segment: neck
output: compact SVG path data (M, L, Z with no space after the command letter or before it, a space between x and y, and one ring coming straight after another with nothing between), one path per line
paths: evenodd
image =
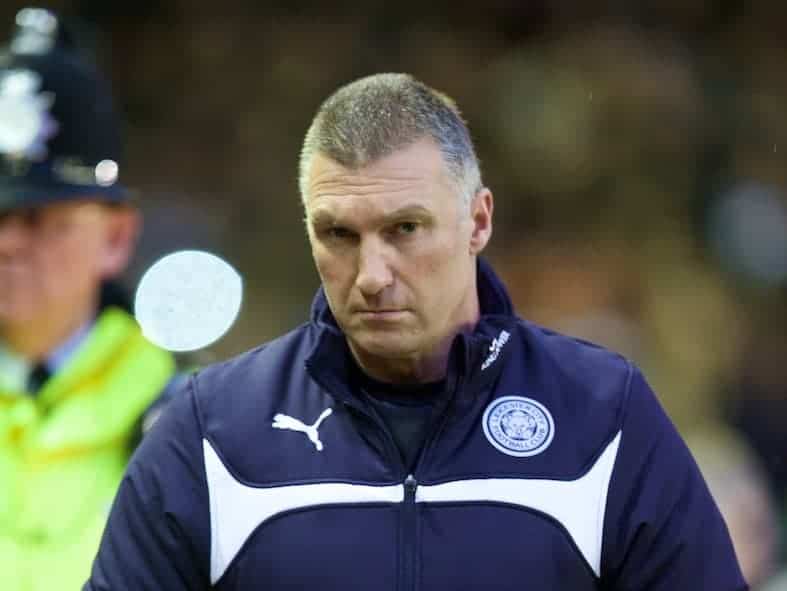
M28 360L35 362L45 359L60 345L64 342L81 327L91 320L95 310L95 302L65 317L59 317L43 315L21 323L8 322L0 325L0 338L8 347Z
M457 319L445 333L443 337L421 351L399 358L387 358L371 355L357 348L349 339L348 344L357 363L367 375L379 381L396 384L413 384L439 381L445 378L447 374L451 348L456 337L461 333L469 333L473 331L480 317L480 307L475 286L469 291L470 297L460 303L452 317Z
M454 334L428 355L419 355L394 359L371 356L355 348L352 343L349 343L350 349L356 361L365 374L374 379L382 382L394 384L414 384L438 381L444 378L447 372L448 362L451 344L456 335Z

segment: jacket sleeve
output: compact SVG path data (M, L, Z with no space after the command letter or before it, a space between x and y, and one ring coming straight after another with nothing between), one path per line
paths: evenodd
M201 436L192 379L188 381L141 443L130 462L116 496L89 579L82 591L118 591L122 590L151 591L165 589L169 591L196 591L209 589L210 533L209 503L204 468Z
M603 589L610 591L672 591L686 589L698 591L744 591L748 588L742 576L725 523L691 454L639 371L633 368L628 385L627 398L624 402L621 441L609 488L603 535L601 580Z

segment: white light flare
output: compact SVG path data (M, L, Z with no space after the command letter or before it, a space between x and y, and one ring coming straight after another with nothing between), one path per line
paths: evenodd
M149 268L140 280L135 297L135 315L145 336L154 343L165 349L176 352L192 351L204 348L215 342L227 332L236 320L242 301L242 278L234 268L218 256L203 251L183 250L164 256Z

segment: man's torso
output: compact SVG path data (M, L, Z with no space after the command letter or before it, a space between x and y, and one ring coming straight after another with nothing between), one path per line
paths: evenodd
M537 367L553 363L540 349L529 345L527 325L501 327L495 338L469 346L465 368L447 382L456 394L428 433L419 461L410 474L386 426L354 402L351 393L337 396L330 372L293 370L277 360L302 356L297 338L280 340L232 365L209 371L197 379L197 403L202 420L204 464L210 497L211 541L211 573L217 589L267 588L416 589L509 589L596 589L600 565L604 504L618 442L620 411L628 369L623 359L587 346L576 360L606 368L590 383L587 376L556 375Z

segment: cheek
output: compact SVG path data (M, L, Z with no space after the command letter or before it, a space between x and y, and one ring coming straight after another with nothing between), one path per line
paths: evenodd
M436 309L438 317L442 312L449 313L453 299L463 293L467 280L469 269L472 265L472 259L463 255L465 251L459 252L457 241L445 240L434 248L430 249L424 249L413 259L415 280L411 282L413 288L425 301L429 301L432 308Z
M97 281L100 273L100 256L98 246L89 239L70 238L59 242L58 247L44 248L39 257L42 276L48 285L65 293L69 292L82 291Z
M352 286L354 279L350 262L348 258L315 250L313 254L315 265L324 288L332 302L346 298L346 294Z
M336 267L335 263L331 261L331 257L318 250L313 250L313 257L316 269L320 277L321 281L324 285L331 284L336 281Z
M419 249L414 254L414 261L417 273L428 282L441 283L446 287L455 281L459 272L461 275L461 269L465 259L459 251L458 242L447 236L443 236L428 248Z

